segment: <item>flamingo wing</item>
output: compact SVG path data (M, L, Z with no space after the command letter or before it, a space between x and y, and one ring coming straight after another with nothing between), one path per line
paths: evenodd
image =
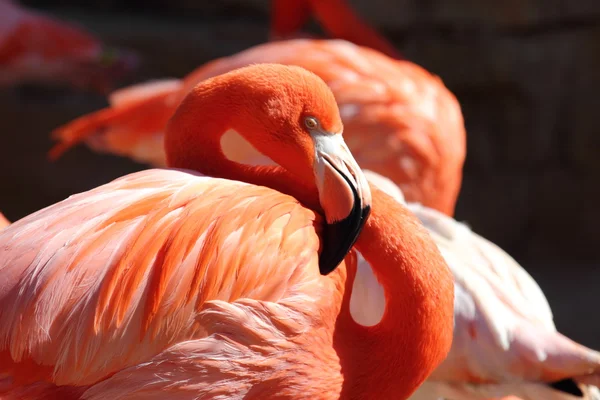
M455 277L455 335L452 349L448 358L432 376L434 380L461 380L477 382L509 382L515 380L542 381L549 382L596 373L600 368L600 354L576 343L557 332L553 322L551 310L539 286L519 264L501 249L473 232L466 226L440 213L417 204L411 204L410 208L428 229L449 265Z
M136 85L113 92L109 98L111 106L93 113L78 118L53 132L52 136L60 142L50 150L50 158L55 159L71 147L83 140L94 150L101 153L110 153L132 158L139 162L165 168L166 164L164 149L164 129L168 121L181 101L180 96L183 85L182 80L166 79Z
M309 314L316 301L308 293L327 295L331 279L322 279L318 271L319 217L292 198L267 188L238 182L199 176L179 170L150 170L129 175L87 192L78 194L16 222L0 232L0 356L0 381L7 376L21 384L44 380L59 385L90 385L124 368L147 361L169 347L186 340L205 338L215 329L202 314L211 301L231 302L242 299L284 303L288 299L297 299L293 304L306 306Z
M207 327L207 337L183 342L170 347L142 365L127 368L90 388L82 397L88 400L129 399L167 398L184 400L191 398L255 399L272 398L276 392L278 398L301 399L338 398L324 393L338 393L341 385L340 377L333 377L324 371L339 369L339 361L329 338L320 330L307 330L313 323L307 315L282 304L248 299L242 299L231 303L218 300L208 302L201 316L201 323Z
M416 214L432 236L447 260L456 278L464 285L466 290L477 295L477 302L490 315L501 313L501 303L512 312L550 331L555 331L552 312L548 303L540 287L526 271L509 255L497 246L474 232L466 225L434 210L414 202L410 207L411 211ZM470 285L471 280L478 280L476 284ZM499 342L503 340L498 337Z

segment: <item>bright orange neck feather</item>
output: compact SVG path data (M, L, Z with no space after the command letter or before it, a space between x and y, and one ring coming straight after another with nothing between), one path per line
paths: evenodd
M380 323L372 327L364 327L354 322L349 311L349 300L353 277L348 278L346 293L336 332L343 332L335 340L337 351L341 354L342 370L348 381L357 382L350 388L343 388L354 398L386 398L407 398L445 358L452 344L453 316L453 276L435 245L417 219L403 206L372 185L372 212L355 246L370 264L385 291L386 301L386 310ZM368 393L359 393L363 390L376 390Z

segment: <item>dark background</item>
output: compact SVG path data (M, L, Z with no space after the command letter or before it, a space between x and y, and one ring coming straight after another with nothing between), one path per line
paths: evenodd
M439 75L460 100L466 120L468 149L463 188L458 204L457 219L468 221L474 230L506 249L533 275L549 298L559 330L583 343L600 349L600 324L597 317L598 287L600 280L600 135L598 90L600 86L600 2L596 0L349 0L360 14L387 35L407 58ZM143 68L123 85L158 77L180 77L208 60L237 52L267 40L269 6L266 0L206 0L132 1L114 0L64 1L34 0L22 2L59 17L79 23L109 43L135 50L145 58ZM93 153L81 146L52 165L44 157L51 144L47 134L60 124L107 105L103 96L69 90L23 87L0 90L0 119L3 133L0 148L0 208L11 220L132 171L145 168L127 160Z

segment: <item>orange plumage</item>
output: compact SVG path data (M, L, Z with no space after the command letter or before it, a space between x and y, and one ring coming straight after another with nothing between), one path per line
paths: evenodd
M245 298L273 302L288 298L318 277L318 269L311 274L306 266L315 264L319 243L315 228L321 225L318 216L303 207L294 199L267 188L237 182L191 175L185 172L150 170L125 177L91 191L74 196L63 202L18 221L2 234L2 274L18 280L21 295L8 297L9 293L1 290L2 306L0 336L10 343L10 355L15 361L32 360L41 365L53 366L53 375L43 377L59 385L90 385L128 366L147 360L172 345L184 340L208 336L208 326L199 322L207 300L229 302ZM41 226L27 239L21 235L35 226ZM23 317L15 320L9 310L18 310ZM336 310L332 310L327 320L334 321ZM20 379L27 380L33 375L28 371ZM51 302L52 308L35 308ZM38 268L43 268L43 276L36 277ZM20 236L10 237L15 232L21 232ZM278 279L271 279L276 270ZM84 281L89 284L77 289Z

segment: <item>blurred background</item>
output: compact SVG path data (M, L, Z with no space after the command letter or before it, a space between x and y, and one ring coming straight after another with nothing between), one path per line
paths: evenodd
M542 287L553 309L558 329L573 339L591 347L600 348L600 323L597 318L600 276L600 126L597 122L600 84L600 1L590 0L348 0L358 13L388 37L405 57L440 76L461 103L466 123L468 149L464 180L455 217L468 223L474 230L505 249L529 271ZM267 0L86 0L33 0L20 2L53 16L77 23L109 44L137 51L144 61L137 73L122 81L121 86L160 77L181 77L201 64L215 58L230 55L267 40L269 4ZM49 132L61 124L107 105L104 95L70 89L23 85L0 91L0 119L2 123L2 141L0 147L0 208L11 221L77 193L146 167L122 158L94 153L80 145L53 164L45 156L51 145ZM315 23L311 32L320 33Z

